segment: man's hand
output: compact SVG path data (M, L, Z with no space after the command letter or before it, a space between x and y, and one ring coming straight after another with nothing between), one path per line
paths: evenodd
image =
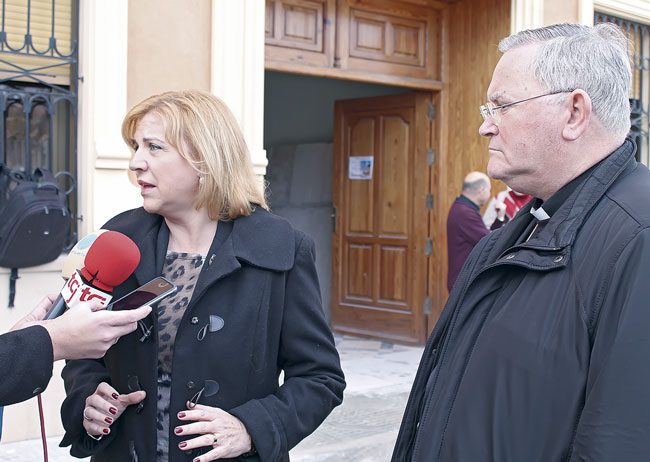
M497 219L500 221L504 221L506 212L506 206L504 202L502 202L496 201L494 206L497 213Z

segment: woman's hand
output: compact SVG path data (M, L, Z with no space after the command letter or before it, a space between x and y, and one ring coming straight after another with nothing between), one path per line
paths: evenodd
M200 405L196 405L193 409L189 409L178 413L179 420L186 422L195 422L178 426L174 429L175 434L181 436L200 435L197 437L188 439L179 443L179 448L184 451L206 446L214 448L210 451L194 459L193 462L204 462L227 458L233 458L250 451L252 446L251 438L242 422L234 416L218 408Z
M93 436L108 435L110 432L110 427L120 416L129 405L140 403L146 396L146 392L142 391L138 391L123 395L118 394L116 390L107 383L103 382L97 386L95 393L87 398L83 412L84 419L83 426L89 435Z

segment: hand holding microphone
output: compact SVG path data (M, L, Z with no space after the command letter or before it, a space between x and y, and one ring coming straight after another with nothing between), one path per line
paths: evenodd
M54 360L65 359L94 359L103 357L107 350L116 343L119 338L136 330L138 321L149 315L151 307L147 306L132 310L117 312L104 310L100 302L95 301L79 302L70 307L63 315L55 319L39 323L47 329L52 340Z
M147 316L151 311L149 306L122 312L110 312L103 309L110 301L112 289L126 280L138 265L140 256L137 246L126 236L118 232L101 230L82 239L70 253L64 264L62 275L67 282L58 297L51 295L44 298L31 313L16 324L11 330L15 330L39 324L47 329L53 344L54 360L65 359L100 358L120 337L129 333L137 328L137 321ZM82 264L83 268L77 271Z

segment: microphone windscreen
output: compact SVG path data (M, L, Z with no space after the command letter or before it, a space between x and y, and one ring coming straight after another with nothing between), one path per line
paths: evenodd
M88 250L81 274L86 281L95 287L107 292L112 292L114 287L124 282L133 272L140 262L140 253L138 248L132 240L123 234L118 232L109 230L98 236Z
M106 230L100 229L89 234L80 239L74 247L69 252L63 264L61 276L67 281L73 273L82 269L86 255L90 247L100 234L106 232Z

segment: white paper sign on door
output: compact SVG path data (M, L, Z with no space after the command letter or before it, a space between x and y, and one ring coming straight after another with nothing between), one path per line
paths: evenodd
M349 162L348 175L349 179L354 180L371 180L373 175L374 156L349 156Z

